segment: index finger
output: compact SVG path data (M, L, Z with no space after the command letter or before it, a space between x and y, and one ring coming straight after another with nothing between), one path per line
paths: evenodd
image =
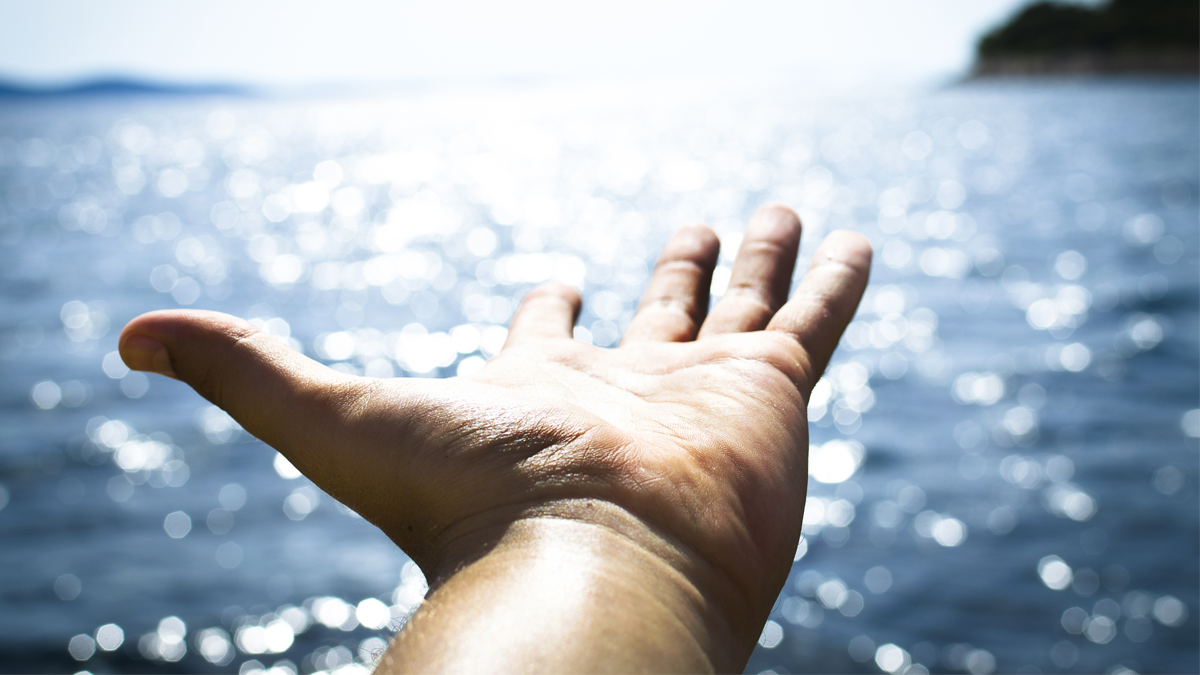
M853 318L868 282L872 251L869 242L861 235L847 231L835 231L825 238L814 254L810 267L792 297L775 315L766 329L790 333L808 353L814 383L823 372L849 322Z

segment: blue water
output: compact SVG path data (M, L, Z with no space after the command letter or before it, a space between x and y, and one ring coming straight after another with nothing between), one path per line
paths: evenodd
M830 228L851 228L868 235L877 249L870 290L810 408L814 454L805 541L748 672L1196 672L1198 661L1200 350L1198 224L1200 117L1196 84L1177 81L1100 81L966 85L937 92L804 96L798 86L671 85L439 92L385 99L295 100L136 97L12 100L0 105L0 401L0 671L361 673L422 596L421 575L381 533L276 461L277 456L180 383L126 372L112 355L121 325L141 312L170 306L215 309L247 317L304 352L343 370L376 376L449 376L476 368L496 349L515 301L536 282L556 277L582 287L587 301L576 337L610 345L629 319L657 252L675 226L701 219L721 234L727 270L747 216L764 200L795 205L807 226L803 259Z

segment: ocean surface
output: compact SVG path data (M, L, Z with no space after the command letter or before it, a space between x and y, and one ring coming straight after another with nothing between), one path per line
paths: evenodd
M810 406L813 448L804 542L747 672L1186 673L1200 670L1199 323L1200 90L1193 81L1123 79L972 84L933 91L807 94L803 83L689 83L430 91L376 98L294 99L129 95L3 100L0 112L0 672L364 672L426 592L421 572L376 529L318 489L183 384L127 371L115 354L120 327L143 311L175 307L214 309L242 316L332 368L374 376L448 377L478 368L501 345L514 304L535 283L557 278L581 287L586 299L576 338L613 345L628 321L658 252L673 228L698 220L714 226L725 244L713 291L720 296L744 223L757 205L775 199L798 208L807 229L802 259L831 228L851 228L868 236L877 249L870 288Z

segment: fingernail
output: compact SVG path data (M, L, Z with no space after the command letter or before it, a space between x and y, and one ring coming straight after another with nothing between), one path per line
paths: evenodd
M162 343L150 337L139 335L135 335L128 338L121 347L120 353L127 366L133 370L152 372L171 377L175 377L168 350Z

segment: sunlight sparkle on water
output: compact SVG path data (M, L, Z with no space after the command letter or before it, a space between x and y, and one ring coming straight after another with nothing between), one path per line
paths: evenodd
M1192 498L1197 483L1189 454L1128 453L1124 442L1099 443L1080 422L1115 387L1150 376L1163 356L1194 352L1178 300L1193 297L1194 232L1197 189L1191 167L1113 162L1129 139L1061 92L1054 106L1010 94L1015 105L996 106L967 91L909 100L798 105L785 96L683 100L558 110L511 94L471 99L486 115L467 115L437 96L381 102L206 101L165 116L143 107L58 128L15 122L0 140L0 235L23 255L10 266L14 288L48 287L52 303L0 329L0 357L13 366L22 413L44 424L25 475L52 482L35 490L13 478L0 491L6 514L24 513L42 493L59 509L98 509L122 532L168 532L147 556L177 555L237 586L247 599L266 592L277 604L311 583L334 584L298 606L233 611L220 621L204 602L169 610L213 626L179 640L171 622L140 637L135 658L275 674L366 669L383 646L367 630L404 623L428 590L415 566L367 593L330 548L286 553L325 565L324 577L261 567L284 556L250 533L271 524L294 536L341 531L353 514L307 483L282 456L273 463L230 416L164 380L128 371L116 350L116 329L141 308L190 307L233 312L290 347L350 375L384 378L472 375L500 350L521 297L535 283L556 278L579 288L585 300L575 338L604 348L618 343L667 234L698 220L712 225L724 245L710 291L724 296L746 218L754 205L772 199L798 206L805 225L804 260L825 231L848 227L869 236L878 254L871 285L832 362L808 398L811 481L795 572L761 647L775 656L806 649L814 637L856 660L915 674L937 667L974 673L1014 670L1027 663L1109 668L1095 658L1125 641L1152 645L1195 619L1187 594L1138 565L1088 563L1078 555L1121 557L1132 535L1111 520L1135 499L1163 509ZM989 643L966 627L949 645L923 641L919 623L895 636L881 631L872 601L914 588L906 551L914 545L935 570L988 550L1008 569L1040 570L1011 596L1030 599L1031 631L1059 630L1071 605L1089 599L1069 641L1050 641L1042 655ZM109 561L71 570L48 566L40 584L79 611L95 611ZM104 654L112 625L154 627L121 607L57 637L71 655ZM1195 443L1200 419L1190 400L1157 416L1134 401L1127 408L1161 428L1161 443ZM1110 454L1142 473L1120 494L1106 488L1093 463ZM1047 525L1069 528L1054 560L1022 557ZM838 578L823 567L836 546L854 552L851 570ZM346 643L321 646L325 630ZM911 436L881 432L907 424ZM1178 128L1161 147L1178 147ZM378 556L352 551L366 565Z

